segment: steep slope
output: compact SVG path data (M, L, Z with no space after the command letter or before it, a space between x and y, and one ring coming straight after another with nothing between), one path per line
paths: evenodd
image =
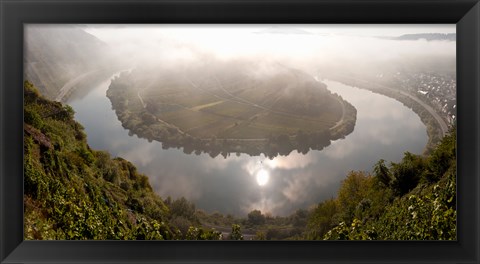
M78 26L72 25L36 25L34 24L25 26L24 51L24 79L30 81L36 85L44 96L50 99L55 99L62 87L70 81L80 76L89 74L90 80L93 75L110 68L111 62L114 58L110 51L110 47L94 36L86 32Z
M169 199L165 202L153 192L146 176L137 172L135 166L121 158L111 158L107 152L93 150L88 146L82 126L73 119L74 112L71 107L43 98L31 83L25 81L24 90L24 217L25 239L97 239L101 240L120 239L220 239L220 232L194 227L199 225L198 221L191 216L196 211L183 199L174 202ZM182 232L168 222L180 216L188 220L185 224L191 228Z
M381 159L375 166L373 175L368 175L363 172L351 172L342 183L336 198L319 204L312 213L309 220L309 231L307 237L311 239L346 240L456 240L456 135L454 127L449 135L445 136L428 157L417 156L407 152L400 163L391 163L388 167Z

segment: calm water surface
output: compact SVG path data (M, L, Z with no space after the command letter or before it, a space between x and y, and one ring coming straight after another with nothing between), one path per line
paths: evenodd
M354 170L371 171L374 164L380 159L397 162L401 159L405 150L420 155L427 142L426 128L415 113L398 102L390 98L333 81L324 80L329 90L340 95L357 109L357 120L354 131L344 139L337 140L321 151L311 151L304 155L295 151L287 156L280 156L271 160L263 156L251 157L245 154L212 158L207 154L184 154L182 149L162 149L161 143L132 136L122 127L105 94L111 80L107 80L80 98L72 97L69 102L76 112L76 118L85 128L90 146L95 149L108 151L114 156L120 156L134 163L140 172L149 176L152 187L163 198L169 196L176 198L183 196L194 202L196 206L209 212L218 211L243 216L254 208L277 215L287 215L300 208L305 208L336 195L340 183L346 176L348 172Z

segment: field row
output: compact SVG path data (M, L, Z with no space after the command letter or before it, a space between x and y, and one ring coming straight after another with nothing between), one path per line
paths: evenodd
M212 75L199 77L191 79L165 80L150 84L142 90L138 88L148 106L148 110L160 119L174 125L183 131L197 138L234 138L245 139L266 138L273 135L285 134L293 135L299 131L310 132L326 130L334 126L342 116L341 104L324 91L327 91L310 80L300 80L296 74L291 73L277 76L267 79L244 78Z

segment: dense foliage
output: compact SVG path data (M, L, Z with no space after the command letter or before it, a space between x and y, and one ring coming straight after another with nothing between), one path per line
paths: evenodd
M341 185L337 198L320 203L312 212L309 218L307 238L312 239L347 240L452 240L456 239L456 136L454 127L451 131L427 157L414 155L407 152L401 162L386 165L384 160L380 160L375 166L372 175L361 172L351 172Z
M24 90L24 221L25 239L154 239L158 240L169 239L219 239L219 232L195 227L198 223L193 217L195 210L185 199L163 201L152 189L146 176L137 172L135 166L121 158L111 158L107 152L92 150L86 142L86 136L81 125L73 120L74 113L72 108L43 98L31 83L25 81ZM187 226L183 232L172 222L178 222L180 217L184 218Z

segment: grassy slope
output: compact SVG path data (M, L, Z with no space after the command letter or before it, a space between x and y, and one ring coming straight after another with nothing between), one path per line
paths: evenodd
M153 192L146 176L138 173L131 163L121 158L112 159L108 153L93 150L87 145L83 127L73 119L74 112L70 107L43 98L31 83L26 82L24 86L25 103L24 108L24 181L25 185L24 196L25 239L161 239L219 239L218 233L213 231L193 228L188 232L183 233L169 222L185 212L181 201L169 201L169 205L165 204L160 197ZM196 224L194 220L186 222L187 227Z
M456 240L456 134L454 128L433 150L429 156L417 156L407 152L400 163L391 163L388 167L382 162L377 163L373 175L368 175L362 172L351 172L347 178L343 181L337 197L319 204L310 216L307 237L311 239L350 240Z

